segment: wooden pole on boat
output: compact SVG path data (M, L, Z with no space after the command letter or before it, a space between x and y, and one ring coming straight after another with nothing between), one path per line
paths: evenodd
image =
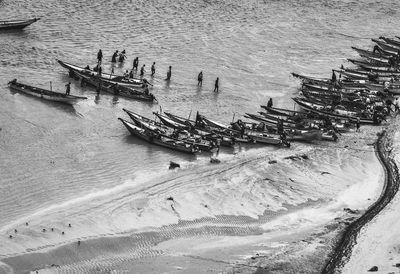
M191 116L192 111L191 109L187 120L189 121L190 120L190 116Z
M232 123L234 122L235 115L235 111L233 114Z
M110 76L110 80L114 72L114 67L112 67L111 73Z
M52 91L52 81L50 81L50 91Z

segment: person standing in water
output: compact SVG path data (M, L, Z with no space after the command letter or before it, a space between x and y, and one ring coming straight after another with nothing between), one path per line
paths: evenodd
M202 86L203 76L203 75L202 71L201 71L198 76L198 86Z
M167 78L165 80L169 81L171 79L172 71L172 66L169 66L169 70L167 72Z
M154 76L155 72L155 63L154 61L151 67L151 76Z
M143 64L143 66L141 67L140 74L141 79L144 75L145 69L145 64Z
M131 69L137 71L139 62L138 59L138 57L136 57L133 62L133 69Z
M267 107L270 108L274 105L273 104L272 98L270 98L267 104Z
M113 55L112 58L111 62L116 63L117 62L118 50L116 50Z
M101 65L102 60L103 56L102 51L100 48L97 55L98 63L98 65Z
M66 95L70 95L70 88L71 82L69 82L65 85L66 87Z
M215 85L214 92L219 92L219 78L218 76L215 82Z

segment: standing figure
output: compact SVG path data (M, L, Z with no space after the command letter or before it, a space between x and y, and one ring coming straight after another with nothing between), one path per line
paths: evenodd
M70 95L70 88L71 82L69 82L65 85L66 87L66 95Z
M145 64L143 64L143 66L141 67L140 74L141 79L144 75L145 69Z
M202 86L203 76L203 75L202 71L201 71L198 76L198 86Z
M267 107L270 108L274 105L273 104L272 98L270 98L267 104Z
M111 62L116 63L118 54L118 50L116 50L112 56L112 58Z
M125 58L126 58L125 51L124 49L119 55L119 62L124 62Z
M102 51L100 48L97 55L98 63L99 64L101 64L103 56Z
M155 63L154 61L151 67L151 76L154 76L155 72Z
M215 85L214 92L219 92L219 78L218 76L215 82Z
M169 81L171 78L172 70L172 66L169 66L169 69L167 73L167 78L165 80Z
M139 62L138 59L138 57L136 57L133 61L133 70L137 71Z
M360 132L360 118L358 117L356 121L356 132Z

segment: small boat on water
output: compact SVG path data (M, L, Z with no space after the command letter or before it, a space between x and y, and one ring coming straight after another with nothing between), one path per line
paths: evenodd
M150 129L145 127L140 127L128 121L121 118L118 118L124 125L132 135L151 143L164 147L166 147L178 151L193 154L199 151L198 146L172 138L168 137Z
M100 77L97 72L92 70L81 67L59 60L56 61L63 67L69 70L69 72L70 76L74 76L78 72L82 74L85 74L89 76L96 76L100 78L102 80L113 84L117 83L119 85L127 86L132 87L139 88L143 87L144 83L145 82L141 79L135 78L127 78L123 76L116 75L102 72Z
M32 18L34 19L24 20L0 20L0 30L1 30L22 29L26 27L39 20L41 19L39 18Z
M84 100L88 98L86 97L77 96L73 95L67 95L64 93L55 92L50 90L48 90L41 88L35 87L17 82L17 78L8 83L9 86L12 90L23 93L40 98L45 100L63 103L67 104L71 104L71 105L82 100Z
M154 95L151 93L140 90L135 89L132 87L121 85L117 83L111 83L107 81L102 80L101 77L75 71L75 75L81 79L81 81L95 87L99 87L103 91L111 94L128 98L137 100L146 101L150 102L157 101Z

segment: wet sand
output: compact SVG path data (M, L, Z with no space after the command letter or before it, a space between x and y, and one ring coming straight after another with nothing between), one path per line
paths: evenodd
M327 203L328 200L308 200L294 205L283 204L281 210L268 210L264 207L264 213L255 217L226 215L198 218L188 221L189 213L185 207L185 203L177 204L175 214L182 216L177 223L158 227L150 226L118 234L81 237L76 229L77 224L72 223L75 236L63 243L43 245L37 250L29 250L13 255L3 256L2 261L11 267L17 273L27 273L36 269L41 273L86 273L114 271L125 273L292 273L316 273L320 272L344 228L367 209L379 196L382 186L380 166L378 161L369 159L368 169L376 169L375 177L365 177L362 173L352 175L352 169L348 170L345 176L335 176L335 168L326 166L323 170L319 169L319 178L334 176L336 180L330 181L331 185L325 184L324 188L334 187L343 184L342 193ZM338 143L322 143L318 145L325 149L346 151L350 154L360 153L361 157L374 157L373 144L380 127L365 127L362 134L347 133ZM303 171L309 173L309 166L316 165L313 155L309 150L311 159L304 159L298 155L292 155L293 159L284 159L289 163L307 166ZM350 168L345 164L339 172L343 172ZM17 237L8 241L18 241ZM292 190L297 184L293 181ZM70 232L66 229L66 238ZM175 192L175 198L180 196ZM287 149L287 156L291 155Z

